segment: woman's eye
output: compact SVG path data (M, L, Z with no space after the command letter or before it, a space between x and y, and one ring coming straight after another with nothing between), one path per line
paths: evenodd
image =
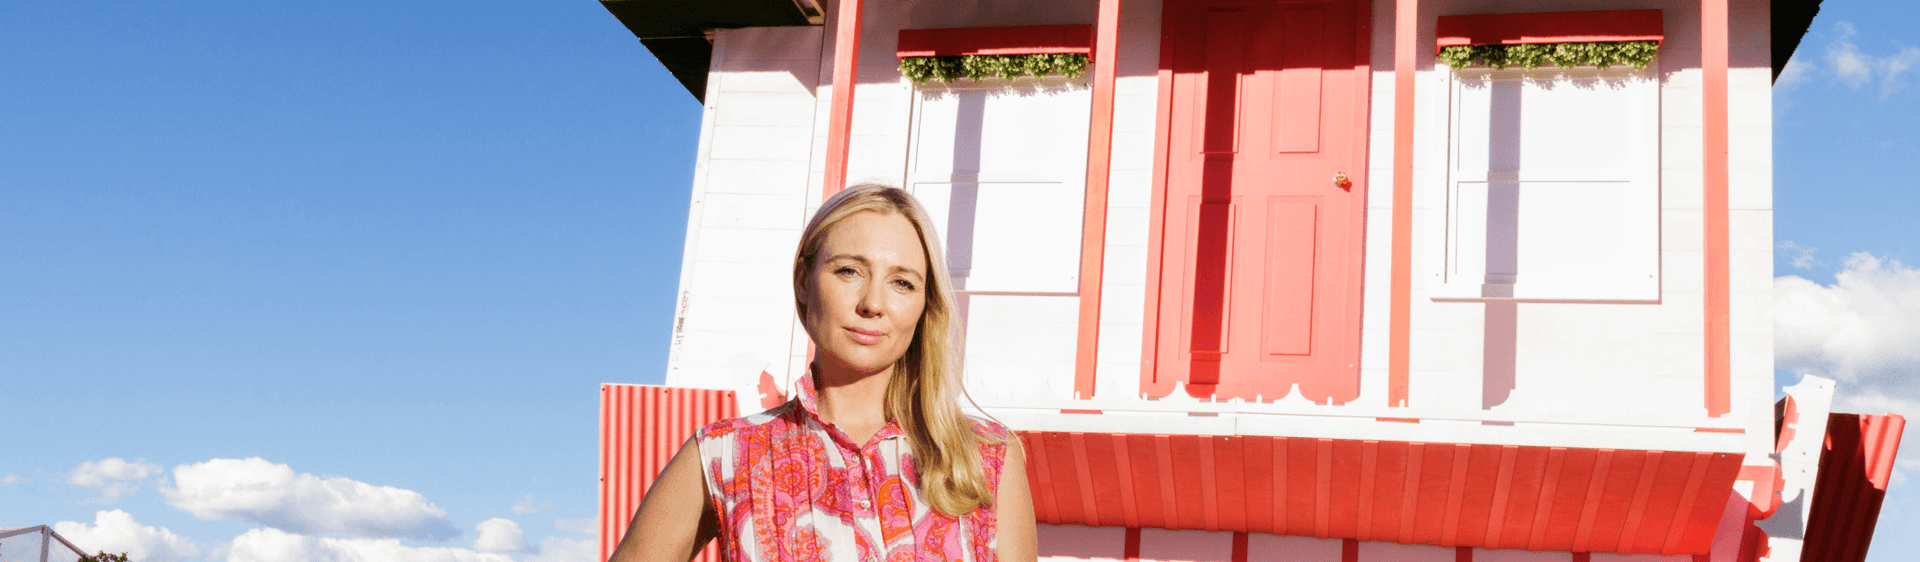
M844 266L834 271L834 275L847 276L857 274L857 271L853 268L849 266Z
M915 285L910 281L902 279L899 279L894 282L896 286L904 290L911 291L915 289Z

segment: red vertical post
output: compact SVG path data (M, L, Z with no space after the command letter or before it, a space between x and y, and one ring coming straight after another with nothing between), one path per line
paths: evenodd
M823 201L840 191L846 185L851 115L858 67L861 22L862 0L843 0L837 3L837 15L834 39L835 46L827 141L826 166L822 192Z
M1074 386L1076 398L1091 398L1095 391L1107 211L1107 196L1110 177L1118 30L1121 0L1101 0L1091 61L1094 67L1083 222L1081 266L1078 291L1080 296Z
M1418 0L1397 0L1395 16L1395 76L1393 186L1391 240L1388 363L1388 404L1392 407L1408 407L1410 357L1411 257L1413 206L1413 168L1415 77L1418 52Z
M1703 76L1703 174L1705 334L1705 405L1711 418L1730 413L1730 323L1728 105L1729 17L1727 0L1702 0L1701 61Z

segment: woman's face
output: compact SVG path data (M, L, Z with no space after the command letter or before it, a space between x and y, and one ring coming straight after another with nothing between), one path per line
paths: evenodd
M926 302L927 262L918 234L909 221L900 214L865 211L848 216L830 228L816 256L816 267L806 281L804 323L818 350L823 366L863 376L887 371L904 355L913 339Z

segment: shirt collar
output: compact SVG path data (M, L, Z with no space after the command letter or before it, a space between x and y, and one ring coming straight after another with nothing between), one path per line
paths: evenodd
M824 427L830 428L836 437L850 441L839 428L821 418L818 411L817 402L817 391L814 381L814 374L810 371L800 378L795 398L799 403L806 416ZM905 436L896 420L889 419L886 425L881 428L873 437L874 441L886 440Z

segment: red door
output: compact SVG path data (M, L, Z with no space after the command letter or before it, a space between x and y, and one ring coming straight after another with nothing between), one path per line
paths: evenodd
M1148 353L1143 385L1150 395L1167 395L1176 381L1186 381L1191 395L1276 400L1295 386L1312 402L1345 403L1359 395L1358 374L1367 94L1365 7L1356 0L1263 1L1167 0L1162 51L1163 111L1159 119L1163 148L1164 191L1155 200L1160 223L1153 243L1159 256L1158 282L1149 290Z

